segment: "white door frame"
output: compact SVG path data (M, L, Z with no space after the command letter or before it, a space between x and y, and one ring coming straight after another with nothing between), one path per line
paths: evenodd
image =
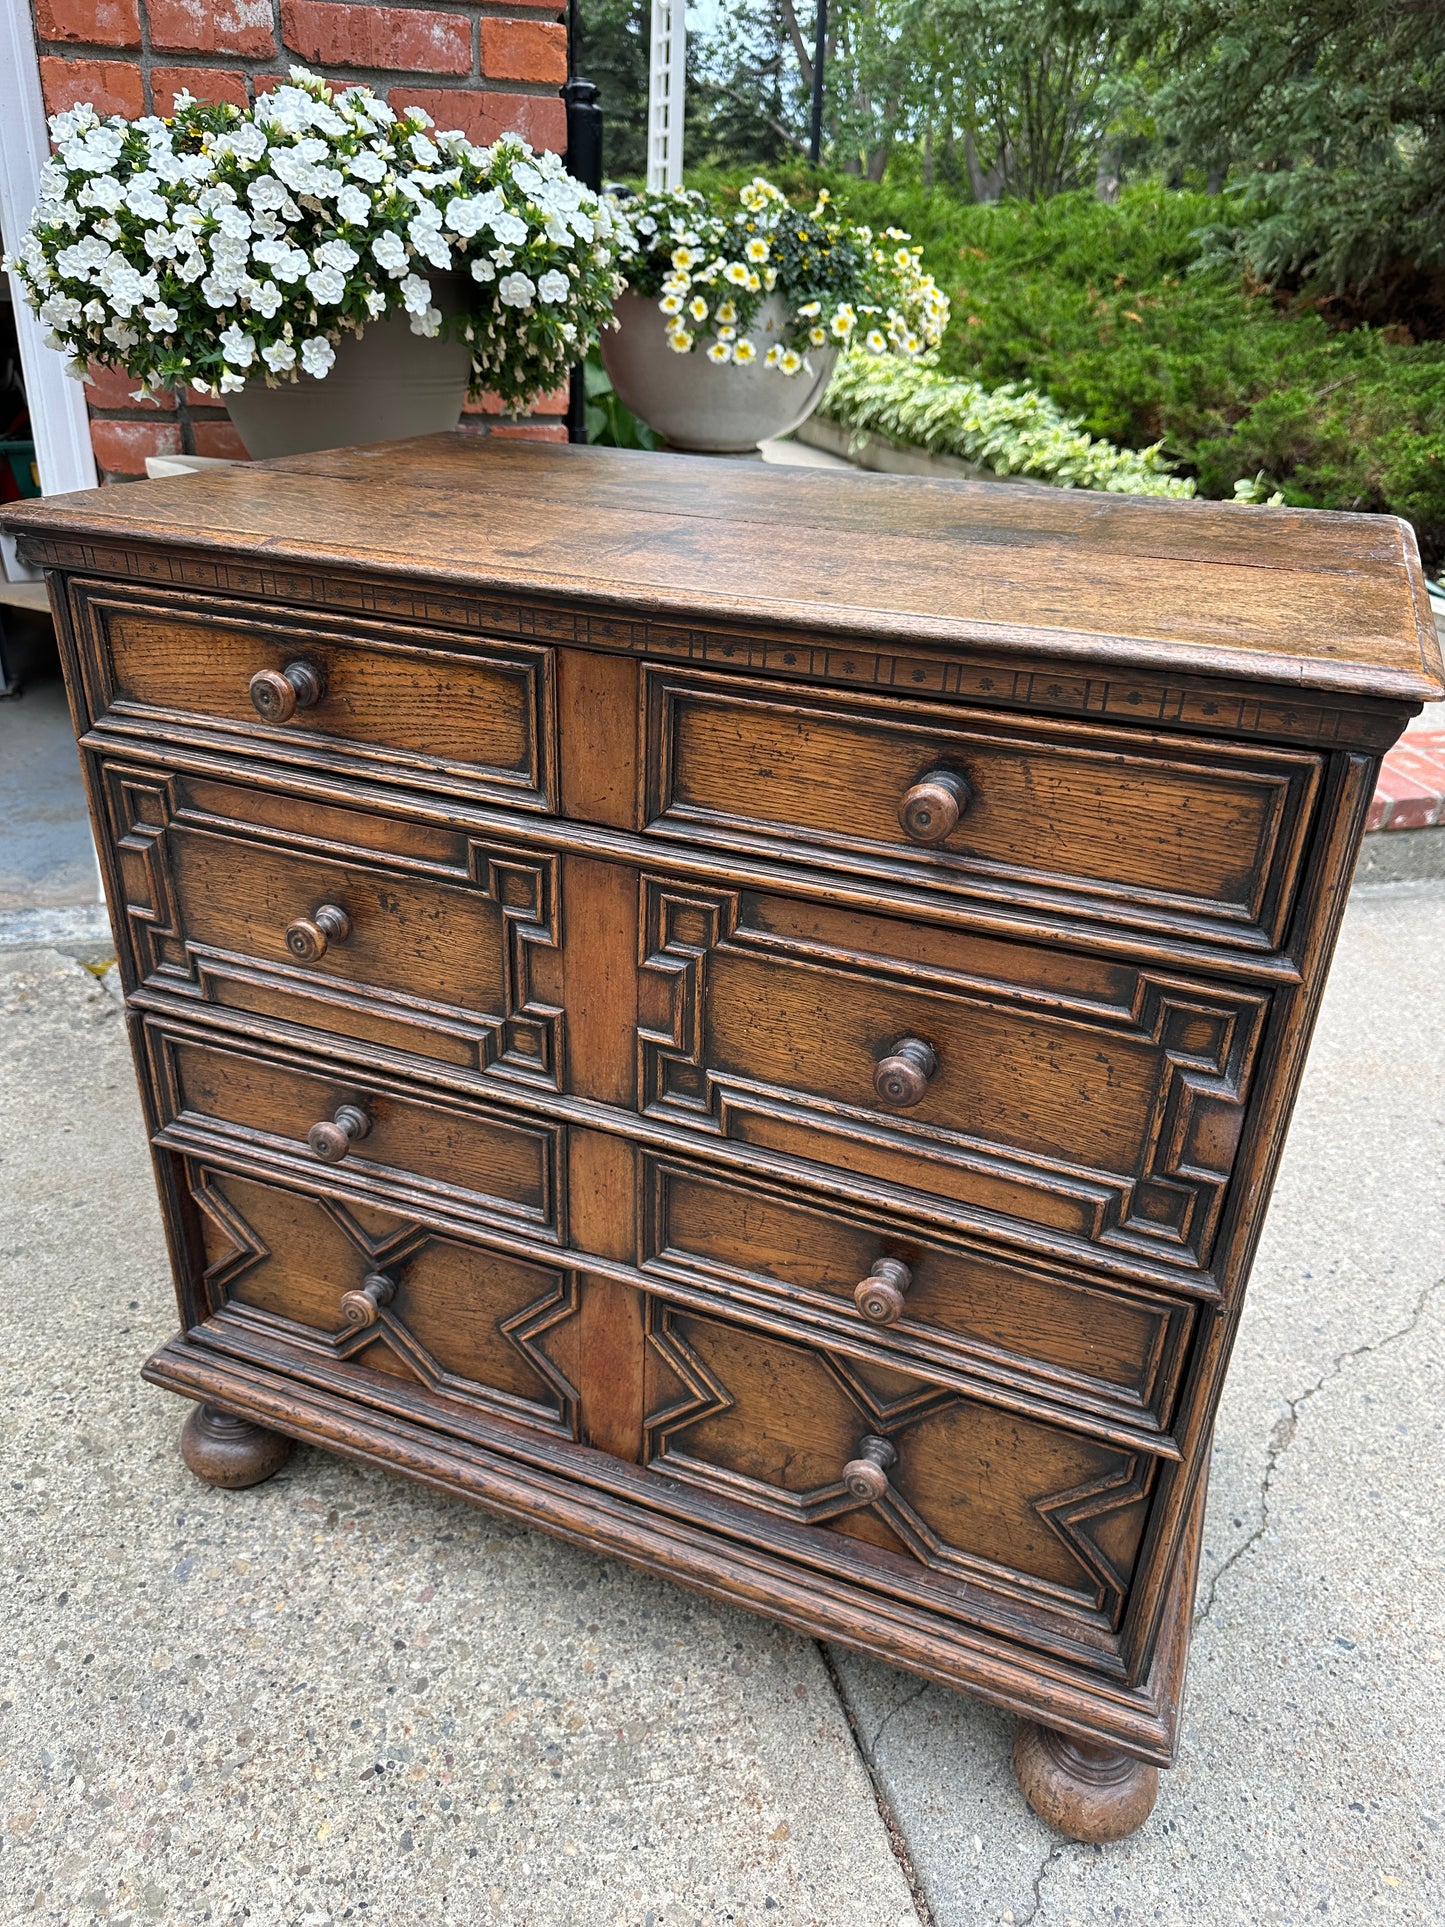
M50 152L30 9L25 0L0 0L0 228L7 247L14 248L27 227L39 193L39 170ZM64 356L46 345L42 326L28 305L15 275L9 281L42 490L50 494L94 487L98 479L90 439L84 386L66 374ZM12 544L5 542L5 573L12 578L33 573L15 565Z

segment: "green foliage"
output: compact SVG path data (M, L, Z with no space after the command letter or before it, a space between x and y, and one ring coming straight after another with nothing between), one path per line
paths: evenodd
M583 365L586 403L585 424L588 444L625 448L652 450L658 446L658 439L653 430L635 416L618 397L602 364L599 352L595 347Z
M967 206L942 193L906 192L838 178L835 191L854 219L899 221L923 247L923 262L953 299L953 321L939 358L944 370L992 387L1021 381L1039 389L1094 436L1138 450L1161 442L1166 458L1196 477L1200 494L1228 500L1243 477L1297 505L1395 512L1411 520L1431 557L1445 553L1445 343L1410 344L1372 327L1332 332L1314 309L1291 310L1230 266L1195 272L1199 233L1218 197L1149 187L1126 190L1115 207L1080 192L1034 205Z
M924 365L862 355L854 351L839 361L822 412L849 427L875 430L893 440L960 457L1004 475L1032 476L1056 485L1136 495L1187 497L1194 494L1194 482L1172 475L1154 447L1140 452L1118 449L1087 434L1046 397L1018 383L991 390Z
M1438 0L1144 0L1133 46L1144 58L1152 108L1186 155L1205 164L1247 170L1245 197L1235 212L1233 238L1240 254L1265 276L1315 277L1333 288L1378 282L1405 262L1427 271L1445 268L1445 8Z

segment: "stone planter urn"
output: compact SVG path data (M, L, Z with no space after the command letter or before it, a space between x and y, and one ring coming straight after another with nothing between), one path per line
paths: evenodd
M336 345L334 366L319 380L303 375L272 388L258 378L225 399L234 424L252 458L259 459L404 438L457 428L466 394L471 366L471 350L466 342L415 335L405 313L390 313L366 325L361 335L345 334ZM433 300L445 315L459 312L463 296L459 276L433 278Z
M781 339L786 312L776 297L764 303L750 336L759 348L758 360L746 365L712 363L700 347L685 355L674 353L668 345L665 319L653 299L628 291L614 305L620 328L601 335L602 360L614 388L625 405L677 451L734 455L754 453L762 441L789 433L807 419L822 400L838 353L831 347L810 351L806 370L790 378L762 365L767 346Z

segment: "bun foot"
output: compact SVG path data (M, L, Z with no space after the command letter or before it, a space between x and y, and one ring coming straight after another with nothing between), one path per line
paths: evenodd
M1114 1748L1089 1743L1032 1722L1020 1722L1013 1747L1013 1767L1021 1790L1034 1813L1068 1837L1088 1844L1120 1840L1136 1830L1153 1810L1159 1790L1159 1768Z
M207 1404L198 1404L186 1419L181 1432L180 1446L182 1458L192 1474L225 1490L253 1486L273 1476L289 1458L293 1446L289 1438Z

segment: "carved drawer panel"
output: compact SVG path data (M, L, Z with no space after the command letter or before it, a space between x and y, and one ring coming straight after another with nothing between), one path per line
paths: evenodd
M443 1416L478 1409L572 1437L576 1431L577 1284L572 1274L492 1251L398 1213L240 1174L208 1160L186 1159L182 1168L200 1228L196 1260L206 1312L200 1336L334 1384L363 1401Z
M1206 1268L1231 1175L1270 1001L1266 994L1023 943L1005 943L794 900L643 879L643 1023L640 1034L642 1106L650 1116L874 1180L901 1203L921 1192L946 1206L947 1216L1016 1235L1139 1255L1180 1268Z
M970 1241L928 1238L840 1202L825 1206L755 1183L644 1152L643 1269L715 1296L721 1309L737 1308L903 1368L943 1369L986 1395L1082 1423L1106 1422L1154 1445L1171 1425L1196 1307L1138 1288L1092 1283L1040 1262L1007 1261Z
M528 855L401 817L312 803L309 799L106 762L104 784L135 978L150 987L467 1069L555 1089L559 1078L561 1009L533 994L533 958L557 945L556 858Z
M223 735L237 748L306 765L541 809L551 809L556 753L551 650L517 643L463 645L445 632L430 634L191 596L175 599L82 582L70 589L77 624L88 638L87 697L92 721L151 742L173 736Z
M884 710L860 698L823 695L699 672L647 670L647 816L651 831L693 842L877 877L957 899L985 899L1029 911L1050 910L1144 929L1259 948L1278 946L1288 923L1321 760L1304 752L1233 747L1188 738L1004 718L919 702Z
M467 1218L483 1213L533 1237L555 1239L559 1236L558 1127L491 1111L440 1092L422 1094L381 1073L299 1064L281 1050L151 1018L145 1024L147 1056L165 1144L177 1149L220 1139L257 1160L298 1162L319 1174L335 1171L349 1190L388 1199L404 1196L420 1208Z
M770 1519L787 1528L812 1528L820 1560L868 1574L882 1587L980 1622L1010 1611L1043 1634L1050 1625L1096 1634L1117 1632L1129 1598L1159 1467L1158 1460L977 1401L926 1380L653 1301L650 1307L644 1458L650 1467L711 1498L739 1501L755 1514L757 1538L767 1542Z

